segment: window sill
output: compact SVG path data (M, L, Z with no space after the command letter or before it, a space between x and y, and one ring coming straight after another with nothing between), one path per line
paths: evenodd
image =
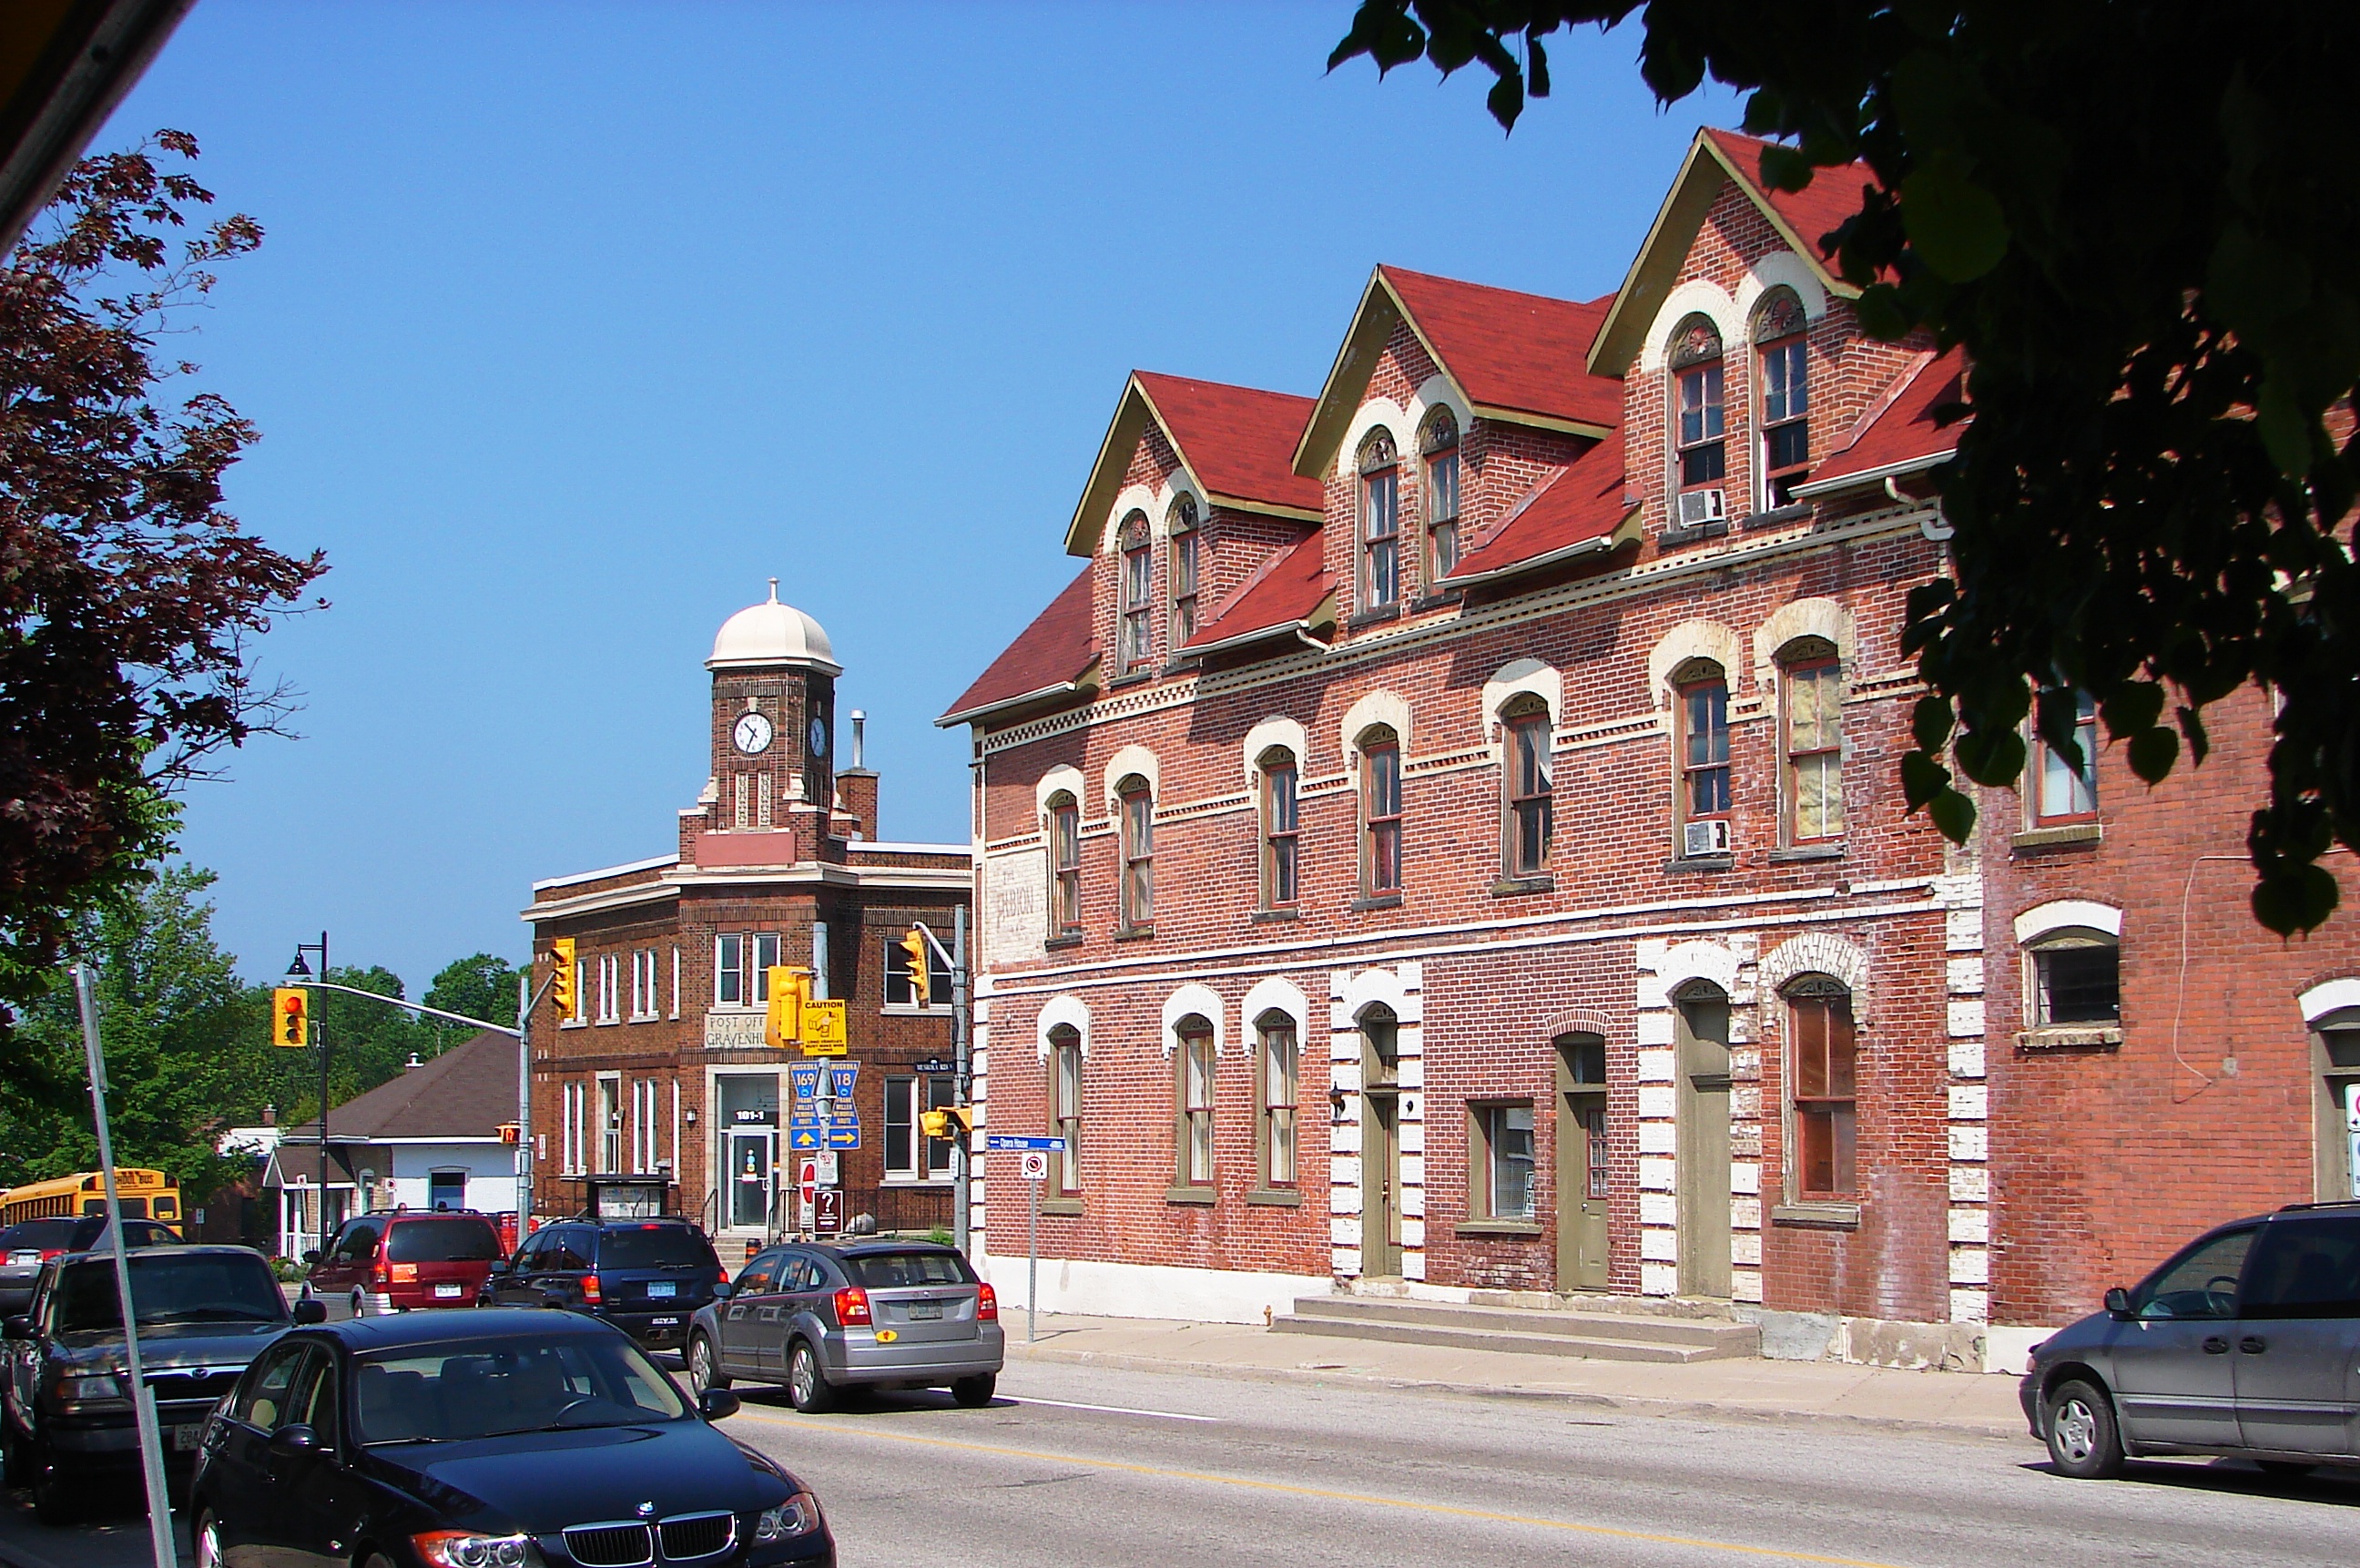
M955 1184L951 1177L920 1177L889 1172L883 1177L882 1185L899 1190L949 1190Z
M1258 1188L1248 1190L1246 1201L1253 1206L1300 1207L1304 1201L1301 1190L1294 1189L1267 1189Z
M1556 885L1553 876L1544 874L1533 876L1504 877L1495 883L1491 891L1492 896L1498 897L1554 892Z
M1659 536L1660 544L1668 547L1674 547L1723 536L1729 532L1729 524L1724 521L1713 521L1685 528L1677 526L1666 527Z
M2049 1025L2018 1033L2016 1043L2019 1052L2037 1052L2119 1049L2123 1042L2123 1030L2117 1025Z
M1746 530L1772 527L1810 519L1815 510L1809 503L1792 503L1787 505L1752 514L1741 520L1738 527Z
M1040 1212L1044 1215L1056 1216L1081 1216L1084 1212L1083 1199L1072 1196L1044 1197L1040 1201Z
M1734 869L1735 860L1733 855L1686 858L1676 857L1666 861L1662 869L1666 874L1698 874L1725 872Z
M1842 859L1847 852L1846 846L1841 842L1823 844L1808 844L1772 849L1766 856L1770 863L1790 863L1835 861Z
M1831 1230L1857 1230L1861 1222L1861 1206L1855 1202L1830 1201L1808 1201L1773 1205L1770 1216L1773 1225L1792 1228Z
M1458 1223L1453 1229L1454 1235L1464 1237L1486 1237L1537 1238L1543 1234L1543 1228L1537 1222L1514 1219L1470 1219Z
M1151 666L1142 668L1113 677L1107 682L1107 689L1112 691L1152 682L1159 678L1159 672Z
M1082 946L1086 939L1086 934L1079 931L1044 938L1043 945L1045 951L1055 951L1074 948Z
M943 1001L923 1007L911 1003L887 1003L880 1006L880 1016L950 1019L952 1015L952 1003L946 995Z
M2103 824L2095 821L2061 824L2027 829L2013 835L2010 841L2011 850L2018 854L2057 849L2096 846L2103 840Z
M1410 613L1416 614L1459 606L1463 600L1463 592L1459 590L1448 590L1425 596L1412 602L1408 607Z
M1152 939L1154 935L1154 928L1152 923L1147 925L1117 928L1112 934L1114 941L1131 941Z
M1397 907L1403 904L1404 896L1399 891L1368 897L1357 898L1351 901L1349 907L1353 911L1360 912Z
M653 1014L632 1015L626 1021L631 1024L639 1024L663 1021L661 1014Z
M560 1029L578 1029L591 1026L588 1020L578 1018L568 1018L560 1020Z
M1292 906L1257 910L1251 913L1251 919L1256 924L1293 921L1299 919L1299 911Z
M1212 1187L1175 1186L1166 1189L1164 1200L1168 1205L1200 1207L1212 1207L1218 1202L1218 1190Z
M1159 678L1171 678L1194 673L1201 663L1201 658L1196 655L1176 655L1154 673Z
M1350 617L1347 623L1347 630L1354 631L1399 620L1403 612L1401 604L1397 601L1361 611Z

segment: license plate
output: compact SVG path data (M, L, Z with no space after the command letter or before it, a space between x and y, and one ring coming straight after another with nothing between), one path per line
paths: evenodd
M463 1295L463 1285L455 1283L435 1285L433 1294L436 1299L456 1299Z
M680 1320L676 1317L650 1319L650 1327L679 1327Z
M923 1321L939 1320L944 1317L944 1305L939 1302L913 1302L909 1305L908 1315L912 1321Z
M655 1282L648 1285L647 1293L650 1299L667 1299L676 1297L677 1288L676 1282Z
M171 1429L171 1445L174 1452L189 1452L198 1449L202 1430L202 1423L177 1425Z

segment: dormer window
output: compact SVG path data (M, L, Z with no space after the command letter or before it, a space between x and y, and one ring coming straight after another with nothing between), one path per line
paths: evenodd
M1360 499L1360 513L1362 564L1360 576L1362 610L1396 605L1400 598L1398 455L1391 436L1380 430L1362 445L1359 466Z
M1145 668L1152 661L1153 550L1147 517L1135 510L1124 520L1120 534L1120 642L1122 669L1127 674Z
M1808 477L1809 456L1808 417L1809 404L1807 322L1801 303L1792 290L1782 287L1768 291L1755 317L1754 337L1760 356L1762 398L1760 415L1763 506L1765 510L1791 504L1793 487Z
M1674 521L1682 529L1726 520L1726 445L1723 348L1719 332L1708 319L1690 316L1675 335L1671 361L1677 413L1676 442L1677 510Z
M1196 633L1200 536L1197 503L1193 496L1181 495L1172 508L1168 528L1171 543L1172 609L1170 624L1170 642L1175 653Z
M1459 556L1460 471L1459 426L1449 410L1437 410L1426 422L1420 441L1425 463L1427 555L1426 582L1429 592L1456 568Z

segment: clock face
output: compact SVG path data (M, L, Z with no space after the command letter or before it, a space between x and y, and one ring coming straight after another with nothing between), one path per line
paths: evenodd
M760 753L768 749L773 738L772 725L767 717L758 712L743 714L737 721L732 731L732 742L739 751L749 755Z
M814 757L825 757L827 752L828 727L825 716L814 715L810 720L807 738L809 754Z

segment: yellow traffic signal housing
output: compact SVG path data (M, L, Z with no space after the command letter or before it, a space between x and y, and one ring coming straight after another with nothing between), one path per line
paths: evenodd
M927 1138L946 1139L956 1135L953 1130L955 1124L960 1134L972 1133L973 1111L968 1107L952 1106L925 1111L920 1114L921 1130Z
M271 1041L275 1047L300 1047L308 1046L308 992L300 988L277 988L273 993Z
M931 1000L931 968L928 941L924 931L913 927L904 937L899 945L908 956L905 961L912 1003L921 1007L929 1006Z
M551 955L555 967L549 992L551 1001L561 1019L575 1018L578 1001L576 984L577 969L574 938L553 938L551 947Z
M768 994L765 1015L765 1041L771 1048L782 1048L800 1040L803 1032L803 1010L807 998L808 970L799 966L772 966L766 970Z

